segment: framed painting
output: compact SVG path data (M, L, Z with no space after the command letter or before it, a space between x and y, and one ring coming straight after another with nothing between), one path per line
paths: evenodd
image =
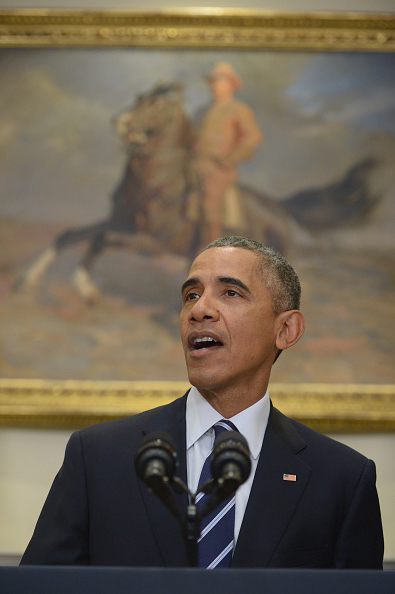
M303 289L302 307L309 326L300 345L279 359L272 372L271 397L284 412L323 431L394 431L395 423L394 339L391 325L394 313L395 139L394 78L395 22L393 16L353 14L294 14L217 10L187 10L167 12L0 10L0 169L1 173L0 216L1 235L0 262L0 425L75 427L135 413L166 402L182 394L188 385L178 333L179 290L196 250L214 235L235 234L256 238L284 253L299 273ZM205 142L204 128L215 101L214 79L221 68L232 74L237 102L248 113L249 129L255 128L255 141L239 159L216 215L211 215L199 180L198 157L223 139L220 119L212 119Z

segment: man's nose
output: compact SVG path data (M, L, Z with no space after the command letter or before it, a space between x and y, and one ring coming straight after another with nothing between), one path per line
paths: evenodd
M190 320L201 321L205 319L209 319L215 321L219 318L219 314L218 305L214 297L204 292L196 301L190 312Z

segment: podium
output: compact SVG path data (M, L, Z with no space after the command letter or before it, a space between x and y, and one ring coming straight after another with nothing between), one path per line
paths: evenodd
M212 570L185 568L154 568L88 567L25 566L21 567L0 567L0 594L241 594L360 594L364 592L378 594L395 594L395 571L351 570L256 569L222 569Z

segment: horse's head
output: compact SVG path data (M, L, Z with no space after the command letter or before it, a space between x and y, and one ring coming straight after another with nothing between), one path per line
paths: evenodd
M116 117L115 122L116 130L122 141L124 147L129 154L137 151L144 145L145 148L152 138L157 138L165 131L167 126L174 120L177 110L181 112L183 99L182 95L183 85L177 82L160 82L147 92L138 95L132 107L122 112Z

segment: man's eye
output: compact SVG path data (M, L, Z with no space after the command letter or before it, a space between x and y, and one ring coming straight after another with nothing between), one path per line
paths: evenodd
M199 296L198 294L194 292L189 292L185 297L185 301L190 301L198 298Z
M228 289L226 292L227 295L231 297L234 297L239 295L240 294L236 291L231 289Z

